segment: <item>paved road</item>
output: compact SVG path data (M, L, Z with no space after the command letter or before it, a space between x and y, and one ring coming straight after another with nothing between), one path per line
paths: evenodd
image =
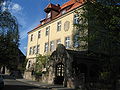
M5 84L5 88L4 86L3 90L51 90L49 89L48 89L37 87L33 85L21 82L10 78L6 78L8 79L4 79Z

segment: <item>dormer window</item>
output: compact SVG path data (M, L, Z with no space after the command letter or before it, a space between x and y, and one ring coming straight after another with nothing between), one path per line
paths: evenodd
M64 10L60 13L65 14L66 12L66 10Z
M50 18L51 17L51 13L50 11L47 15L47 18Z

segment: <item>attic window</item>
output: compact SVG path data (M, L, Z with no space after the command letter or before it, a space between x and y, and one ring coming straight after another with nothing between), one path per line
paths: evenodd
M66 10L64 10L60 13L65 14L66 12Z
M51 17L51 13L50 11L47 15L47 18L50 18Z

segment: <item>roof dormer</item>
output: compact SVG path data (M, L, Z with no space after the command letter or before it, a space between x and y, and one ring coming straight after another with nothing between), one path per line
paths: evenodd
M47 4L49 5L43 10L47 13L50 12L52 10L57 11L55 12L59 12L60 6L61 5L57 4L56 5L49 3L51 4Z
M46 12L46 18L51 18L52 19L57 15L59 14L60 6L61 5L57 4L56 5L49 3L51 4L47 4L49 5L43 10Z

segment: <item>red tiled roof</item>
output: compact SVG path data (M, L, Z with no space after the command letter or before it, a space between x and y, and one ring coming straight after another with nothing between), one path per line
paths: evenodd
M41 24L40 24L32 30L27 33L29 33L35 30L41 26L43 25Z
M36 29L41 26L43 25L41 24L40 24L35 28L33 29Z
M66 8L66 7L71 6L66 12L68 12L84 4L84 0L71 0L67 2L60 7L59 10L60 11ZM40 21L43 22L44 20L44 23L42 24L40 24L32 30L33 31L43 25L61 16L61 13L60 13L52 19L48 19L46 18ZM48 4L48 5L44 10L48 8L54 8L54 11L55 9L58 10L57 6L53 4ZM30 31L30 32L31 32L32 31ZM29 33L29 32L28 31L28 33Z
M81 3L85 1L83 0L71 0L65 3L61 6L61 9L64 9L66 7L76 3Z
M84 4L81 2L77 2L75 3L74 3L70 9L69 8L68 12Z
M75 3L75 0L71 0L65 3L61 6L61 9L65 9L64 8L71 5Z
M53 9L57 11L59 11L60 7L59 5L55 5L50 3L51 4L47 4L49 5L43 10L46 11L48 10L46 9Z

